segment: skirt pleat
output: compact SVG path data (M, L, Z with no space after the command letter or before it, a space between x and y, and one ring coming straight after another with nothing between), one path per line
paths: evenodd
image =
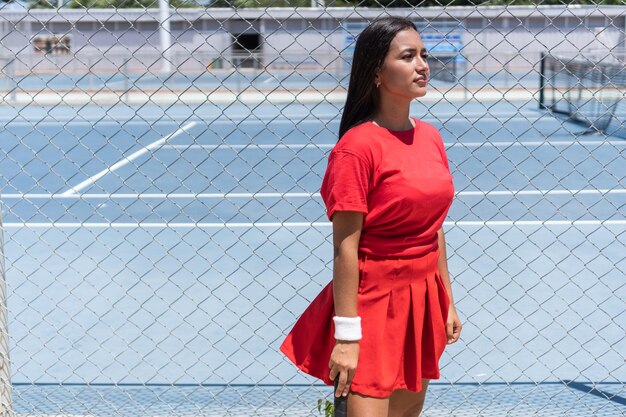
M439 249L422 256L410 258L379 258L366 255L359 256L359 281L357 301L358 314L361 318L362 334L358 364L350 390L364 395L381 398L388 397L395 389L407 389L418 393L422 388L422 378L439 379L440 374L438 362L445 348L447 339L445 331L449 301L437 264ZM300 370L321 380L332 387L333 383L329 376L329 366L330 355L335 344L334 333L334 308L333 285L330 281L301 315L279 348Z

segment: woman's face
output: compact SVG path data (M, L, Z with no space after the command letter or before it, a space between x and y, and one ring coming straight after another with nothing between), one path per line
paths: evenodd
M375 84L380 83L378 89L381 94L388 94L404 96L410 99L425 96L429 77L429 69L426 58L427 52L419 35L415 30L407 29L397 33L390 45L389 50L383 62L382 66L378 71L374 81Z

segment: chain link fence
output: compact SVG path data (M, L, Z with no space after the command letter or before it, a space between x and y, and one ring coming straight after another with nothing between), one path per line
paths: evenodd
M32 8L25 2L0 3L0 174L2 179L0 245L0 415L169 416L319 416L318 400L331 397L331 389L299 372L278 352L278 345L309 302L332 278L331 230L318 190L336 136L347 87L354 39L370 20L387 14L411 17L429 51L433 79L426 97L413 103L411 114L437 126L443 135L457 193L444 228L453 293L464 328L460 342L448 347L441 361L442 379L430 384L424 416L620 416L625 414L626 248L626 142L621 138L626 7L602 5L453 6L381 8L323 6L235 8L204 7L140 8Z

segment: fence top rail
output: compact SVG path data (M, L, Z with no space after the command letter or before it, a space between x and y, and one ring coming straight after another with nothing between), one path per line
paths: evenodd
M572 18L603 17L610 18L622 18L626 12L626 5L599 6L595 5L559 5L517 6L497 5L495 6L445 6L410 8L393 8L388 14L434 20L462 18L502 18L504 12L511 18L539 17L541 18L566 16ZM375 18L386 11L382 8L340 7L262 7L260 8L172 8L170 21L187 21L204 17L209 20L220 19L252 19L273 21L277 19L290 20L326 18L330 20L339 20L348 19L361 20ZM5 21L14 22L21 21L79 21L84 22L105 21L126 21L130 18L134 21L159 21L159 8L90 8L89 13L85 13L85 9L66 8L52 9L0 8L0 18Z

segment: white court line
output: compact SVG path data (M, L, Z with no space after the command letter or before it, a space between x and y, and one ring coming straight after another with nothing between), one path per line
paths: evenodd
M153 123L159 122L168 123L180 123L194 121L200 123L215 125L237 123L272 122L280 124L294 124L295 115L292 119L282 115L275 118L269 117L245 118L228 118L229 120L214 119L209 123L206 119L214 116L208 115L204 118L193 119L187 118L179 120L175 119L171 119L164 115L162 118L142 118L138 116L131 119L122 119L111 116L104 117L93 121L86 120L64 119L57 118L53 121L49 120L43 121L33 120L33 121L9 119L10 118L0 118L0 123L8 123L18 125L57 125L58 123L85 124L91 125L96 124L117 124L144 123L148 122ZM524 117L522 116L510 117L514 114L498 114L494 113L482 114L464 114L461 119L457 113L445 115L436 118L431 116L419 118L420 120L428 122L444 123L468 121L490 121L490 119L496 120L500 118L508 117L505 121L538 121L541 117ZM296 124L308 123L331 122L341 122L336 113L331 115L323 115L318 118L311 117L297 120ZM549 120L559 121L560 120L552 117Z
M193 114L202 117L219 118L221 117L236 121L264 119L278 119L283 118L287 119L291 117L300 117L297 115L279 114L274 117L263 115L258 116L253 119L249 117L235 116L227 116L222 113L218 114L206 113L208 114L200 114L196 112ZM491 112L464 112L462 117L474 117L483 119L487 116L510 117L512 116L523 117L519 114L524 112L524 110L501 112L497 111ZM449 113L437 112L437 117L433 116L432 113L420 115L413 111L412 116L423 120L427 119L458 118L459 112ZM330 113L324 113L316 115L311 115L308 117L314 117L327 118L331 119L336 118L340 119L340 115L337 111ZM528 109L529 112L533 112L539 116L549 116L550 119L559 120L558 119L540 110ZM13 118L9 117L0 117L0 121L9 121L14 120L18 117L25 120L28 116L21 114ZM117 119L114 115L109 114L102 116L102 120L110 119L112 120ZM55 120L75 120L75 118L55 118ZM159 120L162 118L151 118L148 116L147 120ZM186 118L181 121L189 121ZM135 115L139 118L141 116Z
M67 195L76 194L77 192L90 185L107 174L112 172L126 165L152 149L159 146L168 140L175 137L191 128L195 126L197 122L191 122L179 129L175 132L158 140L153 142L147 146L131 154L131 155L120 160L111 166L90 177L86 180L64 192L62 194Z
M459 147L467 147L490 146L500 147L511 146L544 146L548 145L555 146L582 145L580 146L605 145L626 145L626 140L605 140L607 141L600 140L596 141L592 140L581 140L575 141L559 140L551 141L545 140L547 141L527 141L505 142L466 142L444 143L445 146L450 148Z
M578 145L582 146L605 145L626 145L626 140L622 141L524 141L494 142L490 141L482 142L466 142L444 143L445 148L462 147L514 147L519 146L523 147L556 146ZM264 149L299 149L308 148L331 149L335 146L335 143L325 144L224 144L196 145L192 144L188 145L176 145L170 144L161 146L161 149L216 149L220 148L233 149L247 149L251 148Z
M247 199L258 198L321 198L320 193L168 193L113 193L109 194L105 193L61 194L31 193L8 193L4 194L0 194L0 199L188 199L193 198L197 199L208 198L243 198ZM626 194L626 189L555 189L551 190L525 190L459 191L455 192L455 196L506 196L529 195L565 195Z
M333 148L336 144L313 144L308 144L231 144L199 145L174 145L172 144L164 145L159 149L216 149L220 148L233 149L246 149L250 148L263 149L293 149L314 148L329 149Z
M231 229L252 228L276 228L285 227L289 228L304 227L332 227L332 222L282 222L236 223L176 223L149 223L119 222L105 223L92 222L78 223L50 222L44 223L30 222L10 222L1 224L2 228L78 228L82 227L89 228L193 228L220 229L227 228ZM443 224L447 226L483 226L487 227L510 226L560 226L564 225L575 226L607 226L626 225L626 220L559 220L541 221L448 221Z
M612 145L626 145L626 140L612 141L605 141L601 140L595 141L551 141L520 141L498 142L489 141L487 142L466 142L444 143L445 147L468 147L491 146L498 147L521 146L525 147L536 146L544 146L548 145L555 146L582 145L580 146L603 145L609 144Z
M100 124L107 125L126 125L145 124L149 122L150 124L159 123L179 124L183 122L194 121L201 122L201 120L173 120L161 118L162 119L125 119L127 120L111 117L104 118L92 121L86 120L60 119L56 119L56 121L44 120L46 121L39 121L35 120L31 121L17 121L9 119L4 120L0 119L0 123L9 123L12 125L25 125L29 126L52 125L57 125L60 123L65 123L71 125L87 125L91 126Z

